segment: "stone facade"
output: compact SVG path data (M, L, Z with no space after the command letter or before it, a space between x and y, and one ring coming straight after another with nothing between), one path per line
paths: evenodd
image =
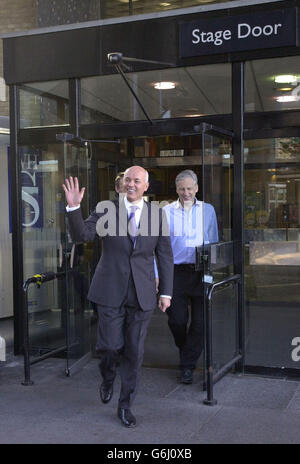
M93 20L99 19L101 17L100 0L51 0L53 1L45 0L36 0L37 10L37 21L39 27L52 26L64 24L69 24Z
M35 0L0 0L1 15L0 16L0 34L11 33L17 31L23 31L37 27L36 2ZM0 44L0 116L8 116L9 112L9 103L8 90L4 83L3 78L3 45L1 39Z

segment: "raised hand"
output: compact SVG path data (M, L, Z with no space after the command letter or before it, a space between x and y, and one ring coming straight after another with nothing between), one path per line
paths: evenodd
M72 207L79 206L81 202L85 192L85 187L81 188L81 191L79 188L79 184L77 176L73 179L72 175L71 177L70 175L69 179L65 179L65 184L62 185L63 189L65 192L66 200L68 204L69 207Z

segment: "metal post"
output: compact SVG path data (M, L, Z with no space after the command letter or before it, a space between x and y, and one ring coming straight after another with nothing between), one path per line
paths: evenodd
M244 328L245 323L244 300L244 284L242 280L240 280L237 285L238 285L237 292L238 290L238 323L237 321L238 327L238 350L241 355L241 361L238 363L237 368L240 372L244 372L245 354L245 326Z
M239 301L238 322L240 353L243 355L241 361L237 363L236 367L239 372L243 372L244 368L245 338L245 317L244 272L244 105L245 69L245 64L241 62L236 62L232 64L232 114L234 138L233 139L234 176L233 232L234 250L234 272L241 275L241 279L238 290L239 294Z
M24 380L22 383L23 386L33 385L34 382L30 380L30 367L29 344L29 334L28 311L28 289L30 283L26 282L23 287L24 293L23 316L23 340L24 362Z
M206 380L207 398L203 400L204 404L213 406L213 405L217 404L217 400L213 399L213 367L212 363L213 359L212 354L212 302L208 295L206 298L206 358L206 367L205 372Z
M18 153L19 108L18 87L15 85L10 85L9 91L10 103L10 149L9 154L10 176L11 180L10 191L11 197L10 202L13 206L11 209L13 260L13 276L14 322L14 354L17 355L21 354L21 349L23 341L22 317L23 305L23 293L21 287L23 283L23 240L22 221L21 166L21 158Z

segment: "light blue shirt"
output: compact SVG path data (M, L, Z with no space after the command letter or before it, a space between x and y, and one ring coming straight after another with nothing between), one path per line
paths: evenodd
M178 264L189 263L194 264L196 260L195 247L205 244L214 243L218 242L218 231L217 220L215 210L211 204L205 203L196 199L194 205L189 210L182 207L179 200L167 205L163 208L166 214L170 229L170 236L174 259L174 264Z

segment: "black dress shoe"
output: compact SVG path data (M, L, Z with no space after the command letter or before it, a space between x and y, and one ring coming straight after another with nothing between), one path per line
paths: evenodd
M131 413L130 409L120 408L118 408L118 416L120 419L123 425L127 427L135 427L136 425L136 420L132 413Z
M113 395L113 384L111 383L107 383L103 382L100 386L100 390L99 388L100 393L100 397L103 403L108 403L111 399Z
M191 384L193 381L193 373L192 369L183 369L182 372L181 379L181 383L187 384Z

